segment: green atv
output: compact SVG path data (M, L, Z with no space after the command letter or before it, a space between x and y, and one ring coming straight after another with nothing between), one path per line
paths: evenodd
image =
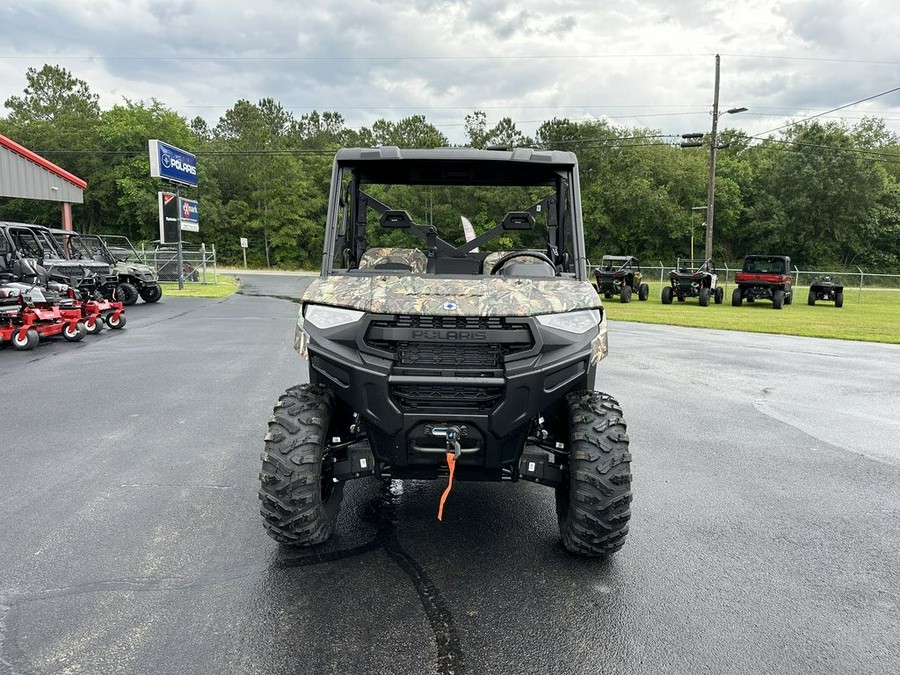
M624 545L632 500L629 440L621 407L613 397L598 390L598 364L607 354L607 322L602 302L588 279L576 155L561 151L444 149L416 150L384 148L339 150L333 166L321 275L302 296L293 346L308 363L309 381L289 388L276 404L265 441L259 492L264 527L275 540L290 546L310 546L326 542L334 531L345 481L375 476L382 479L446 480L448 485L436 511L439 520L454 480L513 482L527 479L553 488L562 545L570 552L603 558Z
M127 306L135 304L139 297L146 303L156 303L162 296L162 290L155 272L151 267L145 264L127 237L116 235L81 235L90 246L95 259L105 261L112 265L118 276L118 285L116 291L116 299L122 301Z

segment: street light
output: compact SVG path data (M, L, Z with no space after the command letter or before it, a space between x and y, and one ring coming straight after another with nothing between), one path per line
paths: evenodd
M712 128L710 138L710 154L707 203L706 239L705 246L705 259L712 258L713 229L714 219L714 200L716 165L717 137L717 125L719 117L723 114L735 114L747 111L747 107L735 107L720 113L718 109L720 72L720 55L716 54L714 98L712 116Z

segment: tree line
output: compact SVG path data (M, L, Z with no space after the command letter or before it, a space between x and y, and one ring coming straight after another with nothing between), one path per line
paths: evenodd
M250 239L249 262L255 266L313 269L319 267L332 159L337 148L394 145L402 147L440 147L450 145L447 136L420 114L397 121L380 119L361 129L349 128L339 112L310 112L297 117L273 99L239 100L212 126L200 117L188 120L158 101L121 103L103 111L87 83L59 65L27 69L24 94L6 99L0 132L89 182L84 204L72 207L76 228L84 232L123 234L138 242L158 239L157 191L164 188L149 176L147 139L157 138L198 155L199 187L184 194L200 201L201 233L184 233L187 241L214 243L221 262L236 264L241 260L240 237ZM786 254L803 269L859 265L871 270L893 271L900 268L900 139L878 118L866 118L854 125L816 120L800 123L760 140L732 130L720 135L717 156L714 260L735 261L748 253ZM709 147L683 148L656 129L617 126L603 120L579 121L555 118L541 124L532 138L521 133L509 117L491 127L484 112L475 111L465 117L466 145L480 148L498 145L575 151L579 161L588 258L598 260L602 254L628 254L667 264L689 255L692 232L702 252L704 211L692 208L706 204ZM61 217L56 203L0 198L0 219L58 225Z

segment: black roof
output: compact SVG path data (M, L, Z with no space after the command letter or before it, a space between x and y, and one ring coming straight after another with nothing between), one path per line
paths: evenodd
M458 162L475 161L517 162L541 164L573 166L577 164L576 156L573 152L552 150L540 150L525 148L517 148L509 150L484 150L465 147L451 148L416 149L401 149L395 146L385 146L377 148L346 148L338 150L334 159L339 163L349 163L390 160Z

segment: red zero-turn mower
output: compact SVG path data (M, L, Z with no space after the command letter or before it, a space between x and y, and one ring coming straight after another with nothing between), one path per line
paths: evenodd
M48 281L48 286L58 289L60 295L64 296L62 311L65 318L74 318L82 322L88 334L98 334L105 325L112 329L120 329L124 327L126 322L123 303L118 301L112 301L102 297L97 290L96 282L93 275L89 273L82 277L72 277L73 286L53 281Z
M42 337L49 337L61 334L68 341L81 341L87 333L86 327L75 310L61 308L58 294L54 291L19 283L13 283L0 286L0 337L4 341L10 341L17 350L29 350L35 348Z
M94 298L83 300L76 298L76 306L79 310L88 332L92 334L99 333L105 325L112 329L120 329L125 326L126 320L123 302Z
M65 294L73 302L73 309L79 313L79 319L83 321L88 333L93 334L99 333L105 325L112 329L122 329L126 323L123 302L105 299L100 293L97 275L80 267L81 277L73 274L69 277L70 284L63 283L58 279L54 281L53 269L49 270L49 285L58 284L61 293Z

